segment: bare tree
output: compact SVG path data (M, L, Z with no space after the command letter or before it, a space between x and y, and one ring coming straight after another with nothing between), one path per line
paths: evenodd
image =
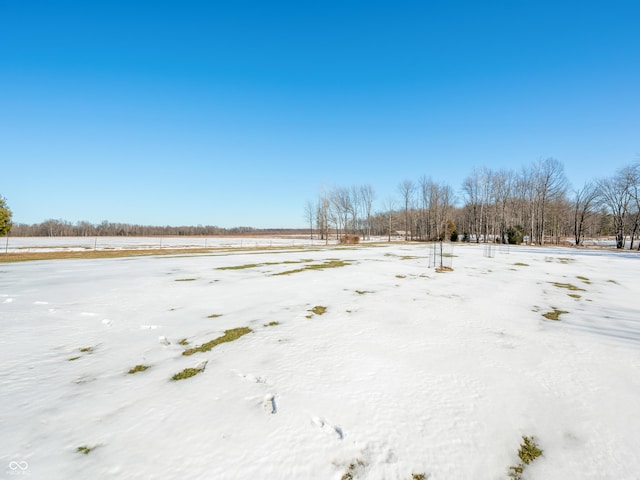
M598 181L598 188L600 193L600 197L603 203L612 217L615 237L616 239L616 247L621 250L625 245L625 238L629 212L629 206L632 200L632 192L629 184L631 177L625 169L620 169L613 177Z
M316 208L312 201L307 201L305 205L305 217L309 224L310 239L313 243L313 226L317 209Z
M410 225L410 216L409 207L411 206L413 194L415 190L415 186L411 180L405 180L400 183L398 187L404 207L404 221L405 241L409 239Z
M574 191L573 208L573 215L574 219L573 226L575 245L578 246L582 244L584 236L584 229L585 221L589 215L593 214L593 210L597 205L599 194L599 192L596 184L592 182L587 182L579 189Z
M371 238L372 218L372 210L373 202L375 198L375 194L374 190L372 186L368 184L360 186L359 197L362 203L364 214L366 219L365 224L365 238L369 239Z
M386 230L388 235L388 240L390 243L391 239L392 231L394 230L393 225L393 221L395 205L394 198L388 197L385 203L385 206L387 222Z

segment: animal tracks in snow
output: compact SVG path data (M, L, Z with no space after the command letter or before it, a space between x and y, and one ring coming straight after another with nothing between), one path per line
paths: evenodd
M265 410L266 411L272 414L276 414L277 412L277 408L275 396L274 394L269 393L264 396L262 404Z
M342 440L344 437L344 432L340 426L333 425L328 422L324 418L320 417L312 417L311 420L312 423L323 431L329 434L333 435L337 435L338 439Z
M236 372L239 377L243 379L252 383L260 383L265 384L268 382L267 381L264 377L258 376L251 374L244 374Z

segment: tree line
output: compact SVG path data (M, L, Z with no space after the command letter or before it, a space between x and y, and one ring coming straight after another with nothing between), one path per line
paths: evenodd
M375 192L370 184L324 189L315 201L308 201L305 206L305 216L310 235L325 239L356 235L366 239L376 236L397 237L417 241L451 240L456 241L543 244L569 242L576 245L582 245L585 238L614 237L618 249L640 247L640 160L616 171L612 176L587 182L578 188L571 188L561 162L553 158L539 160L519 170L477 168L465 177L457 197L450 185L424 176L399 182L396 196L386 199L381 208L374 210ZM0 196L0 235L27 236L163 236L176 235L193 236L206 235L299 234L298 229L257 229L250 227L223 228L215 226L153 226L103 221L99 225L84 221L73 223L64 220L50 219L33 225L12 223L12 213L4 198Z
M316 202L306 202L305 217L310 230L326 240L332 235L357 234L366 239L371 236L401 237L407 240L429 241L438 240L459 240L477 242L519 243L538 244L569 242L576 245L582 245L585 238L614 237L618 248L634 248L640 236L640 162L636 162L617 171L611 177L590 181L578 188L571 188L562 163L553 157L539 160L519 170L477 168L464 178L460 191L460 198L456 198L453 187L425 176L400 182L396 197L387 199L382 210L371 211L375 193L370 185L338 187L322 191Z
M11 235L16 237L39 236L57 237L62 236L84 236L88 237L103 236L204 236L227 235L268 235L288 234L291 231L284 229L258 229L250 227L242 227L224 228L216 226L154 226L104 221L98 224L94 224L87 221L81 221L74 223L58 219L49 219L40 223L34 224L12 224Z

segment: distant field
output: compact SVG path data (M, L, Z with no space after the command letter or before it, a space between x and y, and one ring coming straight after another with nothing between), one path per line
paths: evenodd
M640 413L640 322L638 271L640 256L635 252L539 247L486 248L482 245L457 244L446 252L447 270L432 269L432 244L386 243L356 246L292 245L286 241L277 247L125 249L39 252L34 255L84 255L74 260L0 263L0 433L0 459L9 477L16 468L49 480L76 478L176 478L357 480L482 479L564 480L568 478L629 479L637 477ZM110 253L117 258L93 258Z

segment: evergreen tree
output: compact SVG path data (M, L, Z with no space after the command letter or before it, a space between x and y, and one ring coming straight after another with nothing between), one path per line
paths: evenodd
M12 214L11 210L7 207L6 200L0 195L0 236L7 235L11 229L12 225Z

